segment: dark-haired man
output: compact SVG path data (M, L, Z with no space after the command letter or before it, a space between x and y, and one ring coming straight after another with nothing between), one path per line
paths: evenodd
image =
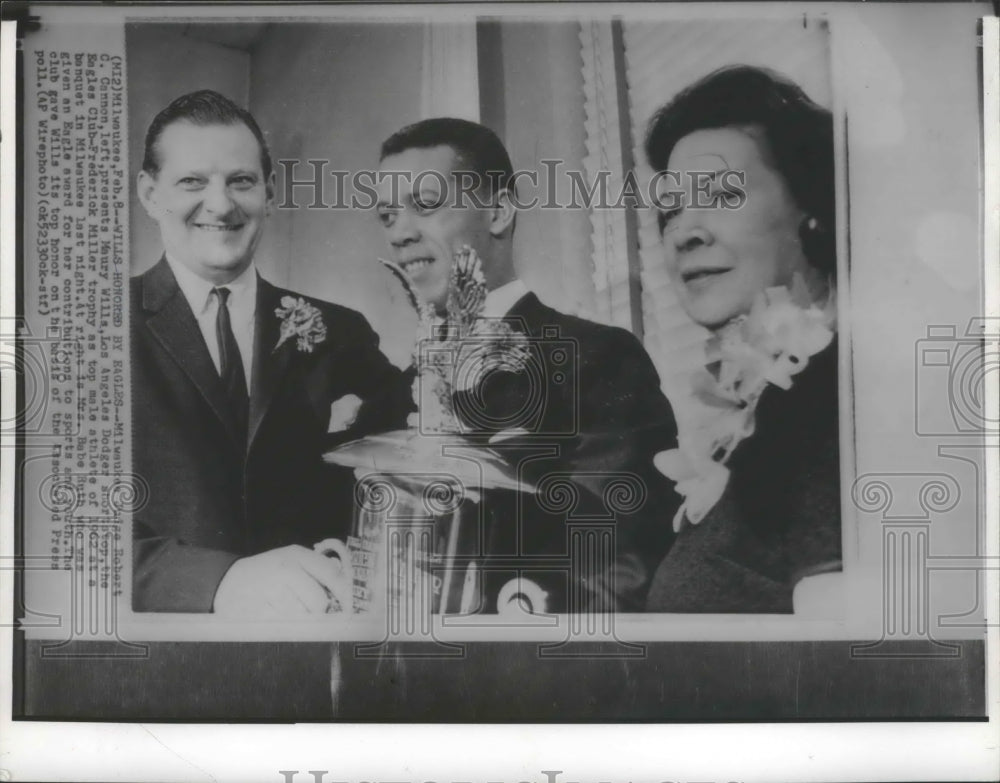
M592 608L638 609L643 599L651 567L658 563L669 543L672 493L651 464L655 452L675 446L676 432L671 408L661 391L658 375L640 342L627 331L562 314L542 303L517 276L517 267L532 263L530 258L515 259L512 240L516 215L512 164L504 145L490 129L476 123L452 118L433 118L405 127L385 141L381 150L378 215L393 255L423 297L444 315L454 254L466 244L480 256L488 294L480 316L504 320L530 338L533 364L540 372L492 372L475 387L457 392L456 406L468 430L488 435L501 433L503 445L554 456L524 462L521 476L544 487L547 478L569 477L587 491L575 507L555 509L551 498L495 494L484 501L491 519L487 545L491 554L521 563L484 576L500 586L517 574L542 589L514 593L535 611L580 611ZM617 565L567 573L565 558L570 548L568 521L610 514L615 518L618 548ZM608 489L619 479L630 485L645 502L616 505ZM487 588L487 611L497 611L496 589Z
M335 473L321 462L335 401L362 404L357 426L363 431L402 424L409 399L400 374L378 350L378 338L357 312L272 286L257 273L253 258L274 198L271 162L265 139L252 115L217 93L205 90L180 97L157 115L148 131L137 193L145 210L159 225L165 255L152 269L131 281L133 468L149 485L149 499L135 519L133 605L136 611L212 612L258 617L320 613L349 600L349 588L338 563L311 550L310 545L348 530L352 501L350 474Z

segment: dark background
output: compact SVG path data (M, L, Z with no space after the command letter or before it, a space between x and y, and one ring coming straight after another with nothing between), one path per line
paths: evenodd
M614 645L584 645L543 651L533 643L469 643L460 659L401 658L402 654L447 653L424 645L392 645L384 650L323 643L149 643L147 658L132 659L45 657L45 653L98 655L133 651L105 643L80 643L70 648L51 649L52 642L30 641L25 648L26 681L31 683L20 718L122 721L241 721L290 722L334 720L400 722L544 722L605 721L702 722L985 719L984 642L964 641L948 646L919 641L865 649L868 658L852 657L851 642L664 643L646 644L646 658L573 659L558 654L619 655L630 650ZM329 686L334 649L340 664L339 707L335 714Z

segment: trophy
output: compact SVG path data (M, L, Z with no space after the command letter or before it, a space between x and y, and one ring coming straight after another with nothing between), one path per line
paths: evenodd
M419 614L469 614L498 603L498 596L484 596L483 562L487 555L487 526L481 501L484 490L535 492L494 446L525 432L519 430L485 433L462 417L455 400L476 392L477 381L497 370L519 373L529 360L528 337L501 320L493 321L480 317L487 291L479 257L467 245L455 255L443 322L421 298L404 271L390 261L381 261L401 282L419 318L421 339L415 349L413 395L417 411L410 416L408 429L373 435L343 445L325 455L327 462L354 469L358 479L352 532L347 541L347 554L353 576L352 612L364 614L409 607ZM544 600L536 595L534 611L545 611Z

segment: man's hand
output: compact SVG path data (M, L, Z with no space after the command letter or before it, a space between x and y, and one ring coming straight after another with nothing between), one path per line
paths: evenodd
M331 608L350 606L350 579L340 560L328 557L298 545L292 545L237 560L230 568L220 583L214 599L213 610L216 614L249 618L264 617L284 619L328 612Z

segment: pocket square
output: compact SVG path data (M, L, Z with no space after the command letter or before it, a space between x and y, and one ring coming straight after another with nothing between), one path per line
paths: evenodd
M343 431L353 425L357 417L362 401L357 395L349 394L340 398L331 404L328 433L334 433Z

